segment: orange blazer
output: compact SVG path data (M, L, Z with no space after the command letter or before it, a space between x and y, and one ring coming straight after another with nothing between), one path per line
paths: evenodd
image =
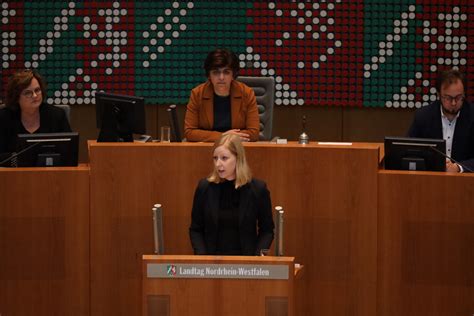
M212 82L208 81L194 88L191 92L190 98L185 116L184 129L185 136L188 141L199 141L210 142L218 139L222 133L217 131L213 131L214 115L213 117L214 91ZM259 118L255 94L253 89L240 82L233 80L231 84L231 89L230 93L231 99L231 129L238 129L250 135L250 141L257 141L259 137Z

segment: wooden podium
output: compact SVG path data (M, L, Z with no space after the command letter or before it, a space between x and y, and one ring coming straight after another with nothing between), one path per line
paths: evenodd
M285 251L309 267L295 289L295 307L297 315L341 316L350 313L355 315L378 316L377 309L377 188L380 144L320 145L315 142L305 145L290 142L286 145L270 143L249 142L244 144L248 161L255 177L266 181L274 205L285 206ZM151 206L158 202L164 206L163 227L167 253L179 255L192 254L192 249L189 240L189 228L194 191L199 179L205 177L212 168L212 143L99 143L90 141L89 146L91 169L90 251L91 261L91 315L141 315L142 287L141 263L143 254L150 254L153 250L153 238Z
M188 315L275 315L294 315L294 279L299 269L295 269L294 257L222 256L144 255L142 268L143 274L143 316Z

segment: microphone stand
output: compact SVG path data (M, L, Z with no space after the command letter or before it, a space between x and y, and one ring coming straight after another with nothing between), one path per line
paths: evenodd
M463 168L465 170L472 173L474 171L468 167L457 161L451 157L450 157L444 153L440 151L436 148L432 146L428 147L437 153L443 156L447 159L448 159L452 162L457 164Z
M306 115L303 115L302 118L302 132L299 136L298 144L309 144L309 137L305 131L306 127Z
M23 153L27 151L40 144L40 142L36 142L18 152L15 152L13 153L7 158L2 161L0 161L0 166L13 160L13 161L19 156Z

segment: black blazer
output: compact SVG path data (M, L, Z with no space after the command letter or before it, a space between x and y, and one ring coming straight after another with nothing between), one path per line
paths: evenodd
M241 187L241 191L239 209L239 226L242 255L258 255L261 249L266 249L270 248L274 235L274 225L272 215L270 194L264 182L253 178L251 182ZM195 254L215 254L217 245L218 227L218 216L220 185L208 182L207 179L202 179L197 186L194 197L192 212L192 219L189 231L192 246Z
M17 135L23 133L28 133L22 124L21 119L21 114L20 110L13 110L10 108L6 107L1 109L0 110L0 153L11 152L16 151L16 143ZM64 110L58 107L44 103L40 107L40 126L35 133L47 133L72 132Z
M453 139L451 157L469 169L474 170L474 105L465 100L456 123ZM440 101L437 101L416 111L414 120L408 132L409 137L432 138L443 139Z

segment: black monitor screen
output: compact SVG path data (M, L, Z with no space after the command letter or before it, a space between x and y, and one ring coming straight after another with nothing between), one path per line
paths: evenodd
M16 160L16 165L19 167L35 167L58 166L77 166L78 162L78 148L79 134L76 132L66 132L64 133L49 133L27 134L19 134L17 139Z
M446 165L446 156L445 158L446 145L444 139L411 138L403 137L385 137L385 169L396 170L409 170L432 171L445 171Z
M103 92L98 92L95 94L96 104L96 118L97 126L100 130L98 142L118 142L122 141L129 142L133 141L133 134L142 134L146 133L145 116L144 98L136 96L122 95Z

